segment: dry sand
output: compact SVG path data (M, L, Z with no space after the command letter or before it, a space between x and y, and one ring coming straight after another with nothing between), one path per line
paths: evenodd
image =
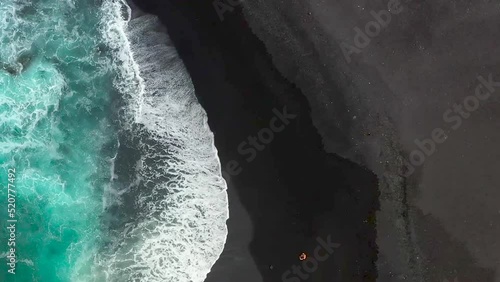
M325 147L330 152L338 153L367 166L378 174L380 180L382 210L378 213L379 281L454 281L500 281L500 196L498 171L500 159L499 132L500 88L488 99L482 102L456 131L443 118L443 114L456 103L463 103L465 97L474 94L478 74L487 77L491 73L495 81L500 81L500 55L498 29L500 22L498 3L482 1L408 1L401 3L403 11L392 18L359 54L352 54L350 63L345 59L340 46L343 41L354 46L355 27L362 28L375 18L369 13L387 9L387 1L339 1L321 0L299 1L258 0L244 2L244 12L253 30L265 44L279 70L301 88L311 104L313 120L323 138ZM428 138L436 127L444 129L449 137L409 178L401 177L401 155L407 158L409 153L418 148L413 140ZM338 131L348 134L351 146L347 148L338 145ZM342 98L335 97L339 90L343 93Z

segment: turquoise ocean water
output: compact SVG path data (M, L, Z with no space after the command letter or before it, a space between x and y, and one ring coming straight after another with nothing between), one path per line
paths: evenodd
M191 82L166 35L148 31L159 25L155 18L148 16L130 21L128 6L119 1L3 0L0 4L0 219L2 226L0 238L0 281L121 281L202 281L222 250L226 238L227 198L212 135L206 123L206 114L196 101ZM11 229L9 220L15 219L15 271L9 263ZM166 61L151 62L151 51L162 53ZM9 195L16 200L8 209ZM116 160L123 160L129 166L116 164ZM118 165L127 173L120 176Z

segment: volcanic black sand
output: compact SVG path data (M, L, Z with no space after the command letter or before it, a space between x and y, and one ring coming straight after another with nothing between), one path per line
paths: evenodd
M500 138L499 124L500 116L500 38L498 34L500 11L495 1L439 1L389 0L365 1L339 0L254 0L241 3L246 18L253 31L264 43L277 69L300 88L310 104L312 120L323 140L325 149L365 165L376 173L379 179L380 210L377 214L378 275L381 282L406 281L425 282L460 281L473 282L500 281L500 208L499 174ZM445 141L433 147L429 138L435 130L446 133ZM360 48L347 56L340 48L346 44ZM408 173L406 161L416 165L413 172ZM338 144L346 135L350 146ZM450 122L449 115L456 115L457 125ZM424 157L423 163L412 158L418 154ZM227 12L223 14L227 22L234 14ZM421 150L424 140L428 149ZM360 33L365 33L363 42Z
M158 0L145 1L137 0L136 4L142 9L160 17L185 64L194 84L198 98L208 115L208 122L215 136L215 142L223 168L232 160L238 161L241 172L233 176L226 174L230 204L229 234L225 249L206 281L229 282L282 281L282 275L294 265L300 265L299 254L305 252L311 255L318 244L316 240L320 238L326 241L328 237L339 245L328 259L319 263L318 269L311 273L307 281L375 281L377 276L375 264L377 258L375 213L379 206L378 199L377 179L373 173L351 162L324 151L321 137L312 123L308 103L300 90L281 76L274 66L261 41L253 35L238 8L222 22L214 11L212 1ZM274 134L272 141L250 161L245 160L249 156L238 153L238 146L250 136L256 136L260 129L269 128L269 121L285 109L288 114L296 115L282 131ZM244 255L249 250L251 259ZM339 140L348 137L339 135Z

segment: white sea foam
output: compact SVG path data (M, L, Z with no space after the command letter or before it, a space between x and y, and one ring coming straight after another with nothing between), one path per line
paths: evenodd
M33 67L17 76L13 76L4 72L0 72L0 82L3 92L0 96L0 108L9 110L0 111L0 127L4 133L0 138L0 153L7 154L18 149L30 147L35 148L46 147L49 153L56 155L54 148L49 146L52 142L46 135L36 133L39 129L38 124L42 119L46 118L50 110L56 110L59 106L60 97L64 94L62 90L65 84L64 78L57 70L47 63L37 61L33 63ZM18 138L15 142L6 137L8 132L17 132ZM58 131L53 127L43 129L45 130Z
M129 281L194 282L203 281L222 251L227 235L228 202L225 182L222 176L213 135L208 126L206 113L197 101L189 75L166 34L159 31L160 23L156 17L145 15L128 22L122 15L124 2L108 0L103 5L105 35L110 47L115 51L117 66L120 72L115 85L129 102L123 115L126 130L132 135L142 156L136 167L136 182L143 183L137 193L134 209L140 213L138 222L131 222L124 227L117 238L112 251L100 263L108 281Z

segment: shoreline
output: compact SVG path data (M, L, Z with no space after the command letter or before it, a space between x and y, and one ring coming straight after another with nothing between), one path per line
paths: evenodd
M144 112L135 124L145 128L135 131L130 128L123 130L122 135L132 134L126 140L119 156L128 166L119 173L126 177L138 174L137 179L143 178L148 172L141 170L130 173L130 169L136 170L137 163L126 159L131 156L127 151L130 145L142 153L142 162L152 155L158 156L153 150L143 151L145 147L136 145L133 140L148 139L142 145L158 143L158 152L169 147L179 146L179 150L174 150L168 153L173 159L180 158L180 163L168 163L168 159L155 160L155 164L164 168L169 166L169 171L157 170L164 174L157 178L152 177L153 186L144 188L156 189L157 180L161 181L163 191L151 190L155 193L162 194L168 184L168 194L161 203L169 207L170 216L158 215L161 219L155 224L156 232L165 236L158 236L159 240L150 245L154 253L164 253L169 259L182 252L187 255L175 258L180 263L169 268L154 268L166 258L159 257L149 258L148 264L158 276L168 280L178 278L200 281L201 277L206 279L207 267L219 259L227 237L228 203L227 186L220 173L220 164L211 131L206 123L206 113L199 104L193 102L194 90L190 79L179 56L175 52L165 29L156 17L142 11L132 3L124 3L121 9L126 8L129 16L125 15L125 21L119 26L123 28L123 35L127 40L126 44L132 68L139 77L133 76L138 79L144 102L140 106ZM167 223L173 218L184 226L189 226L180 237L178 233L169 237L170 230ZM182 130L173 131L179 127L172 118L168 119L164 116L179 117L182 112L192 117L191 123L182 120ZM149 62L147 56L154 52L158 58L155 62ZM193 161L201 162L201 166L185 164L181 161L188 163ZM155 110L170 110L164 115L158 115ZM176 82L158 80L157 76L169 78ZM192 202L193 195L197 195L201 203ZM189 138L183 138L183 130L190 132ZM213 243L203 244L211 238L218 238ZM157 68L166 64L173 64L175 67ZM211 213L215 218L203 216L207 211ZM125 214L132 208L124 206L123 213ZM199 192L200 184L208 185ZM139 206L138 202L131 202L132 207ZM174 177L175 181L164 181L170 177ZM189 213L189 217L184 217L182 213ZM157 92L164 95L159 96L152 94ZM157 100L148 102L147 98ZM188 263L194 259L196 264ZM161 137L155 138L155 133Z
M498 140L499 99L482 104L477 112L480 98L468 95L477 91L477 76L493 75L493 81L499 81L500 52L494 48L500 41L495 35L499 12L491 12L492 6L488 3L472 3L456 5L450 2L422 3L410 0L356 3L345 1L330 1L314 0L283 5L277 0L243 2L243 11L253 30L264 43L281 73L303 90L312 108L312 118L322 138L327 151L339 154L372 170L380 178L381 208L377 215L377 243L381 256L377 264L381 281L500 281L500 248L497 243L500 231L492 222L498 222L498 205L491 203L500 199L500 193L497 188L500 178L492 167L497 166ZM446 119L444 115L455 102L461 105L468 99L467 111L476 111L469 116L461 115L464 124L456 112L453 120L460 129L446 132L451 138L409 176L404 163L422 141L431 132L444 132L440 127ZM353 44L363 50L352 53L350 58L346 58L345 44L352 44L353 36L369 24L378 30L371 33L363 46ZM398 7L385 23L375 18L395 2L399 2ZM338 146L338 131L344 132L350 141L350 147ZM491 81L486 88L493 89ZM481 234L476 230L489 230ZM337 92L345 99L337 98Z
M205 281L259 281L259 275L263 281L279 281L287 278L285 274L294 265L300 265L299 252L314 252L318 238L329 239L341 245L329 259L319 265L317 270L307 274L311 281L321 281L322 277L335 277L340 281L376 281L375 263L376 258L374 213L378 207L378 194L375 176L365 169L346 160L327 153L322 148L321 139L312 123L308 103L300 90L281 76L274 66L262 43L252 34L243 18L235 12L221 24L210 0L194 3L172 0L161 2L150 1L138 3L143 10L159 15L191 76L199 101L207 113L210 127L215 136L216 145L223 168L232 160L239 160L243 171L227 180L230 199L230 209L229 234L224 251ZM274 139L250 162L245 163L244 158L238 151L239 144L267 127L274 116L273 109L281 110L286 107L288 113L298 116L284 130L274 135ZM234 216L239 214L243 217L246 212L252 224L238 222ZM248 244L238 234L245 234L252 241ZM235 201L232 195L237 195L242 205ZM245 263L253 260L254 267Z

